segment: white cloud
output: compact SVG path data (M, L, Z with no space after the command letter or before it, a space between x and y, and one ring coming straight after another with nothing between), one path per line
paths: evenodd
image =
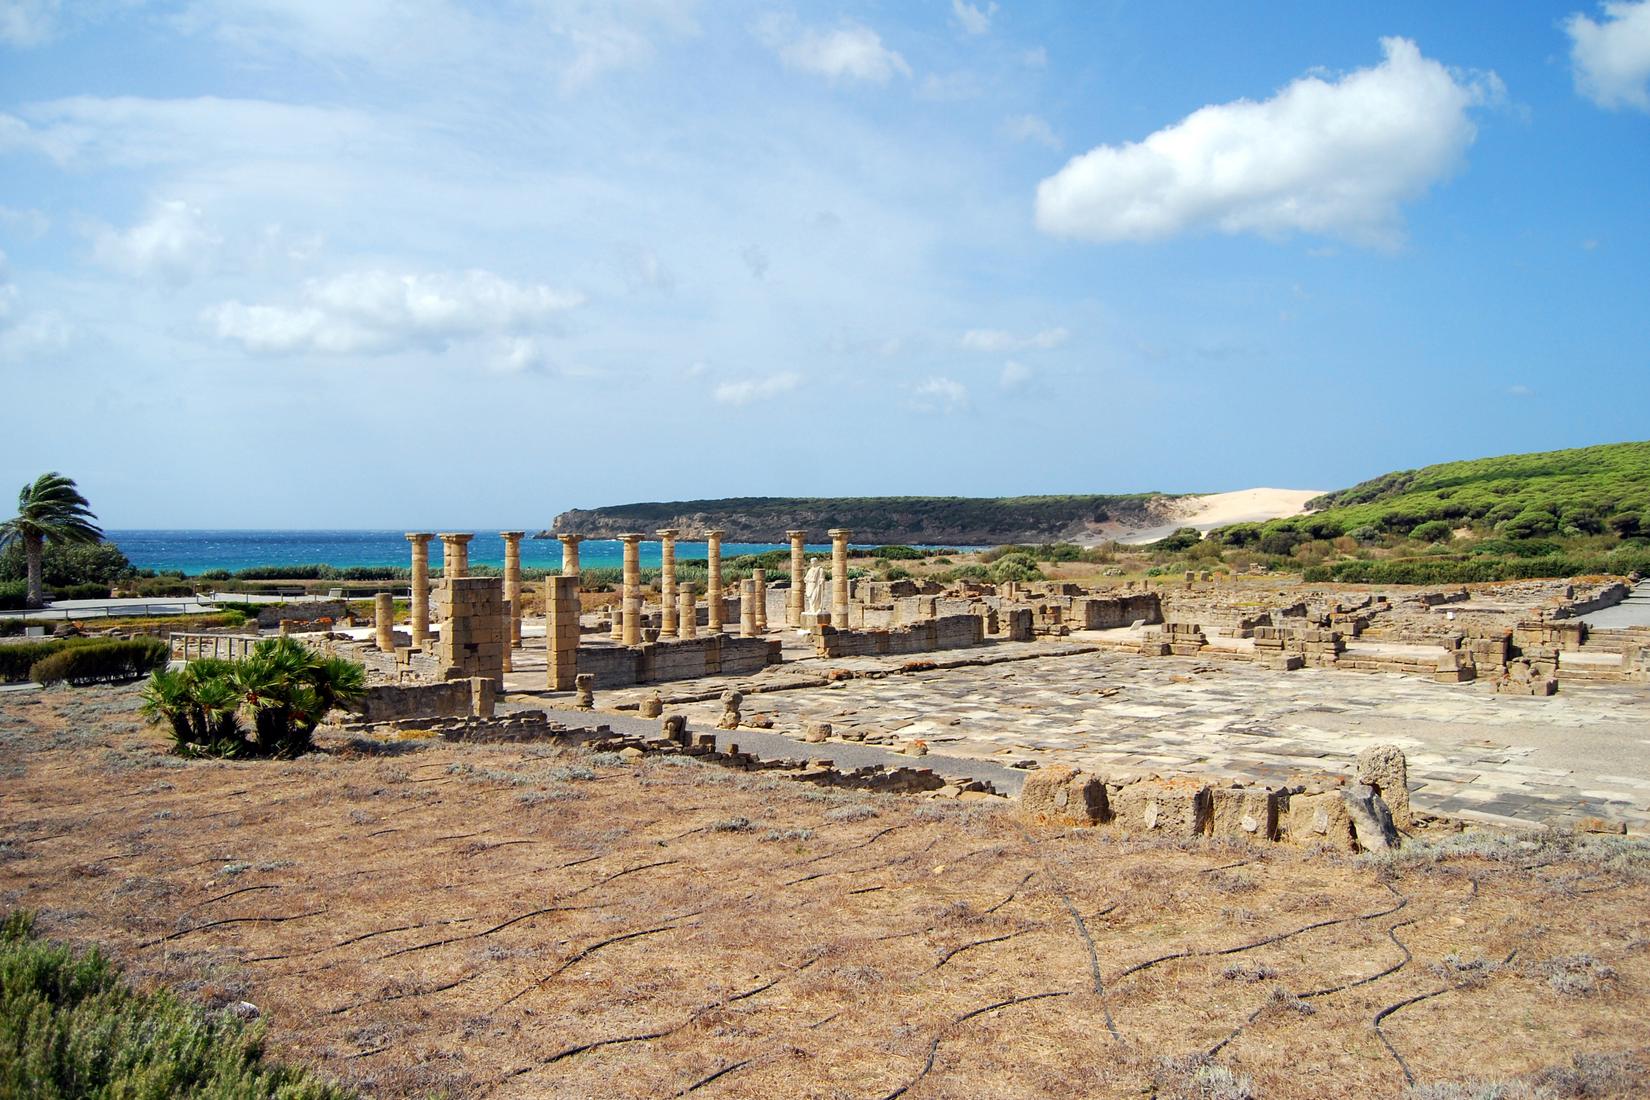
M1264 102L1244 100L1205 107L1135 144L1103 145L1077 157L1037 186L1036 222L1046 233L1095 241L1152 240L1196 229L1273 234L1301 231L1390 246L1401 234L1400 202L1417 197L1456 169L1476 134L1467 109L1499 97L1502 85L1494 74L1459 77L1403 38L1384 38L1384 62L1329 82L1317 76L1301 77Z
M964 333L960 341L962 347L968 350L993 353L1013 352L1027 350L1046 350L1062 346L1069 338L1069 331L1062 327L1055 327L1022 337L1003 330L989 329L973 329Z
M911 77L911 69L901 54L884 45L877 31L848 20L834 30L798 28L791 21L771 16L758 24L758 33L787 65L798 70L822 75L833 81L854 80L883 85L896 75Z
M1517 397L1525 397L1532 396L1535 392L1530 386L1523 384L1513 384L1507 388L1507 393L1512 396Z
M1046 120L1036 114L1024 114L1006 120L1004 127L1006 133L1013 139L1024 142L1034 142L1056 151L1062 147L1063 143Z
M41 45L55 36L61 5L57 0L0 0L0 41L13 46L23 48Z
M1576 90L1601 107L1615 109L1626 106L1650 113L1650 1L1608 0L1600 6L1606 18L1603 22L1596 22L1583 13L1572 14L1565 23L1565 29L1572 40L1571 56Z
M991 20L998 10L997 2L989 2L983 6L976 6L963 0L952 0L952 9L957 22L967 34L977 36L987 33L990 29Z
M969 399L969 391L965 385L951 378L942 376L932 376L911 388L915 398L914 407L921 411L955 412L967 407Z
M139 278L158 277L179 285L208 271L223 239L207 226L201 210L183 201L173 200L158 203L147 219L122 232L104 226L95 232L93 258L110 269Z
M20 235L30 239L36 239L44 235L50 227L50 219L42 211L32 208L20 209L0 205L0 225Z
M1033 373L1030 367L1016 361L1010 360L1005 362L1000 374L1000 384L1003 389L1008 390L1017 389L1029 382Z
M765 400L796 389L802 384L802 377L794 372L784 372L762 378L752 378L719 383L713 391L714 400L723 404L742 406L760 400Z
M55 311L25 313L18 310L21 296L11 277L5 252L0 251L0 361L18 361L57 353L67 346L69 338L68 327Z
M297 305L263 305L229 301L206 311L205 317L220 338L240 343L249 352L265 354L320 353L330 354L385 353L416 347L442 349L460 340L527 333L546 328L560 314L583 303L583 296L540 285L517 284L481 269L455 274L401 274L371 269L304 283ZM537 348L525 345L507 351L504 365L524 369Z

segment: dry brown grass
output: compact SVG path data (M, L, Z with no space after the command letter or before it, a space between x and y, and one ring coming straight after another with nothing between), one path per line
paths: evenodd
M36 909L54 937L105 944L140 981L172 983L214 1004L248 999L270 1020L273 1047L381 1095L694 1097L1397 1096L1412 1077L1428 1096L1631 1096L1650 1092L1643 1047L1650 1022L1650 858L1629 845L1488 841L1394 859L1357 861L1301 851L1119 841L1093 832L1024 832L1010 813L965 804L834 793L709 766L619 762L546 746L437 746L384 755L342 743L293 763L180 763L132 720L130 690L1 697L0 906ZM1432 1087L1471 1078L1471 1090Z

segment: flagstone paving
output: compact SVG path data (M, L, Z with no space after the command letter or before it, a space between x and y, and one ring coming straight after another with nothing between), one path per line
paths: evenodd
M769 671L771 677L821 674L836 667L891 674L748 696L744 712L771 715L777 732L799 736L804 721L830 721L837 734L854 729L927 741L934 756L994 761L1068 762L1109 775L1174 771L1273 783L1308 772L1350 773L1355 753L1370 744L1394 743L1406 751L1415 806L1434 813L1501 824L1530 825L1595 816L1625 823L1635 833L1650 832L1650 691L1639 685L1591 684L1568 686L1546 699L1496 695L1489 684L1445 685L1410 676L1308 669L1284 674L1242 662L1137 657L1085 647L1038 642L929 655L937 661L1064 653L976 666L898 674L903 659L802 660ZM729 679L682 682L600 694L599 706L623 705L655 690L680 698L724 690ZM671 706L688 714L695 729L709 730L721 708L714 701Z

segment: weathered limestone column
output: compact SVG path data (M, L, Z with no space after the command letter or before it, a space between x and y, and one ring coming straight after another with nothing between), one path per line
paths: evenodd
M755 582L751 579L746 579L740 582L740 636L750 638L758 636L755 608Z
M677 625L677 585L675 573L675 540L680 533L678 529L662 529L657 532L661 540L661 610L660 637L676 637L678 632Z
M521 627L522 584L520 544L526 532L520 531L500 532L504 542L504 591L509 619L509 642L512 647L520 647L522 638Z
M611 629L610 636L612 640L617 642L623 640L623 616L624 600L621 592L619 603L613 609L611 613Z
M563 561L561 569L561 576L580 576L579 544L583 541L584 536L575 534L564 534L557 536L563 547Z
M692 639L697 637L697 616L694 590L692 583L685 583L680 586L678 616L679 627L678 636L684 639Z
M388 653L394 651L394 640L393 623L394 619L393 596L388 592L375 594L375 625L376 643L379 650Z
M723 586L721 570L721 540L726 532L722 530L707 531L707 558L708 572L707 595L708 608L707 631L712 634L722 633L723 627Z
M468 575L468 545L474 534L464 533L441 533L439 537L443 543L443 579L447 580Z
M644 537L641 533L626 533L618 536L623 545L623 630L621 639L626 646L640 645L641 637L640 617L642 604L640 586L639 545Z
M761 568L753 568L752 583L754 587L754 612L756 629L758 634L765 634L767 629L767 620L766 605L767 591L765 570Z
M790 587L787 597L786 626L795 629L801 627L804 608L805 538L806 534L805 530L788 530L787 535L790 541Z
M547 688L554 691L574 690L577 673L577 654L580 632L579 618L580 614L579 581L577 574L546 578L545 599L547 630Z
M506 672L513 671L512 658L513 646L510 639L511 628L515 615L514 609L515 605L510 599L504 598L501 602L501 614L500 633L503 640L502 645L502 671Z
M411 546L411 644L416 647L425 648L429 639L429 578L428 559L429 541L434 537L432 533L412 532L405 535Z
M847 573L847 549L852 530L840 529L831 529L828 533L832 541L832 559L831 570L832 592L831 625L837 629L849 629L849 587Z

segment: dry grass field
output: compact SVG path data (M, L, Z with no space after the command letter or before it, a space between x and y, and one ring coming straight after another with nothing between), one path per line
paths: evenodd
M546 745L369 747L336 740L297 762L181 762L136 718L134 689L0 695L0 909L33 909L55 939L105 945L139 984L168 983L214 1005L251 1001L269 1024L272 1049L379 1096L612 1097L1329 1097L1650 1096L1650 851L1623 840L1467 835L1379 860L1289 849L1132 841L1091 833L1024 829L1006 807L824 791L780 779L656 757L639 764Z

